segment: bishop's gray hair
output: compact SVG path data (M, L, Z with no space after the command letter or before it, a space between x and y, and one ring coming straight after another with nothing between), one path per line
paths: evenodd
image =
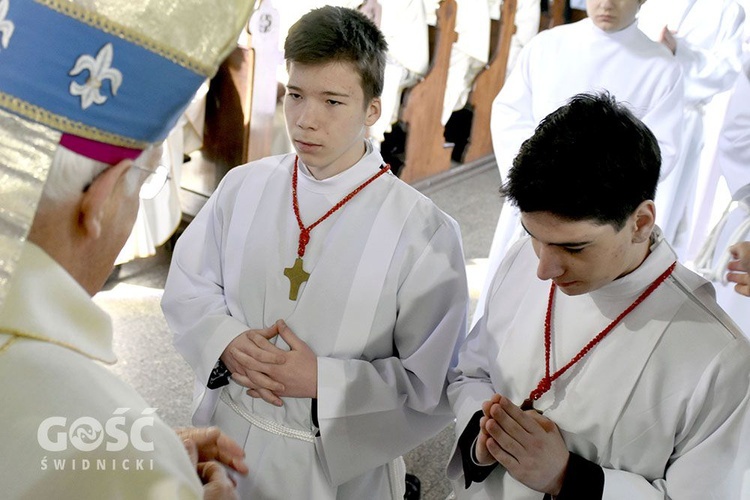
M52 203L58 203L77 199L81 194L94 180L99 175L111 165L87 157L74 152L62 146L58 146L46 181L42 198ZM138 187L139 173L137 169L130 169L125 177L127 192L132 195ZM142 152L134 162L138 164L142 161L147 161L151 159L155 148L151 146Z

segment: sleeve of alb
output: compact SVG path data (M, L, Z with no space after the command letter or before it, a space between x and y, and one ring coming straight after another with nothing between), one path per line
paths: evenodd
M207 384L207 389L217 389L229 384L229 381L232 374L220 358L214 366L209 376Z
M600 500L603 498L604 482L604 472L601 466L582 457L571 452L569 460L560 494L554 497L548 494L544 495L544 500L577 500Z
M491 465L483 466L476 463L474 449L476 440L480 430L480 420L483 415L482 411L478 410L471 418L458 440L458 447L461 452L462 462L465 480L465 488L468 488L474 482L478 483L484 481L497 466L497 462Z

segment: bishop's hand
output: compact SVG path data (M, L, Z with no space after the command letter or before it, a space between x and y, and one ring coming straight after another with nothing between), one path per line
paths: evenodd
M177 434L181 437L191 461L203 485L203 500L222 500L239 499L236 489L236 485L223 465L226 465L243 474L247 474L248 470L243 460L244 452L240 446L233 441L216 427L209 428L186 428L176 429Z
M283 406L278 394L284 391L285 387L266 373L268 366L285 362L285 352L271 343L270 339L278 335L278 328L275 324L268 328L248 330L244 332L231 341L222 354L221 359L232 374L232 379L237 383L253 391L252 397L259 397L271 404L278 406Z
M569 453L561 434L554 422L533 410L523 411L502 395L492 399L481 426L488 436L485 440L485 446L490 455L504 467L512 477L532 489L555 496L560 493L569 457ZM478 438L477 457L481 462L479 442Z
M216 461L230 468L243 475L248 475L248 467L244 461L245 453L241 446L217 427L182 427L173 429L182 440L189 454L196 465L202 462Z

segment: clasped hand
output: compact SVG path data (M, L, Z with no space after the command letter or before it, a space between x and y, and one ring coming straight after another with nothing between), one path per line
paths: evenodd
M248 389L247 394L277 406L283 406L281 397L302 397L313 398L317 397L317 357L307 344L297 337L282 319L268 328L248 330L232 340L220 357L231 373L234 381ZM286 342L291 350L282 350L269 341L277 335Z
M729 272L727 275L727 281L735 283L735 291L740 294L750 297L750 240L732 245L729 249L732 259L727 266Z
M666 46L672 53L674 55L676 54L677 46L677 40L675 36L675 32L670 30L667 26L664 26L661 31L659 37L659 42Z
M504 396L497 394L482 404L483 417L480 421L480 433L478 437L475 452L479 463L489 465L496 461L502 465L512 477L532 489L557 496L561 489L569 456L569 452L559 430L554 422L533 410L523 411Z

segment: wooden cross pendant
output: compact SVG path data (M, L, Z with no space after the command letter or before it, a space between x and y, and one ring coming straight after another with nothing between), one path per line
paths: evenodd
M295 262L294 266L284 269L284 274L290 281L290 289L289 300L297 300L300 285L308 280L310 274L304 271L302 258L298 257Z

